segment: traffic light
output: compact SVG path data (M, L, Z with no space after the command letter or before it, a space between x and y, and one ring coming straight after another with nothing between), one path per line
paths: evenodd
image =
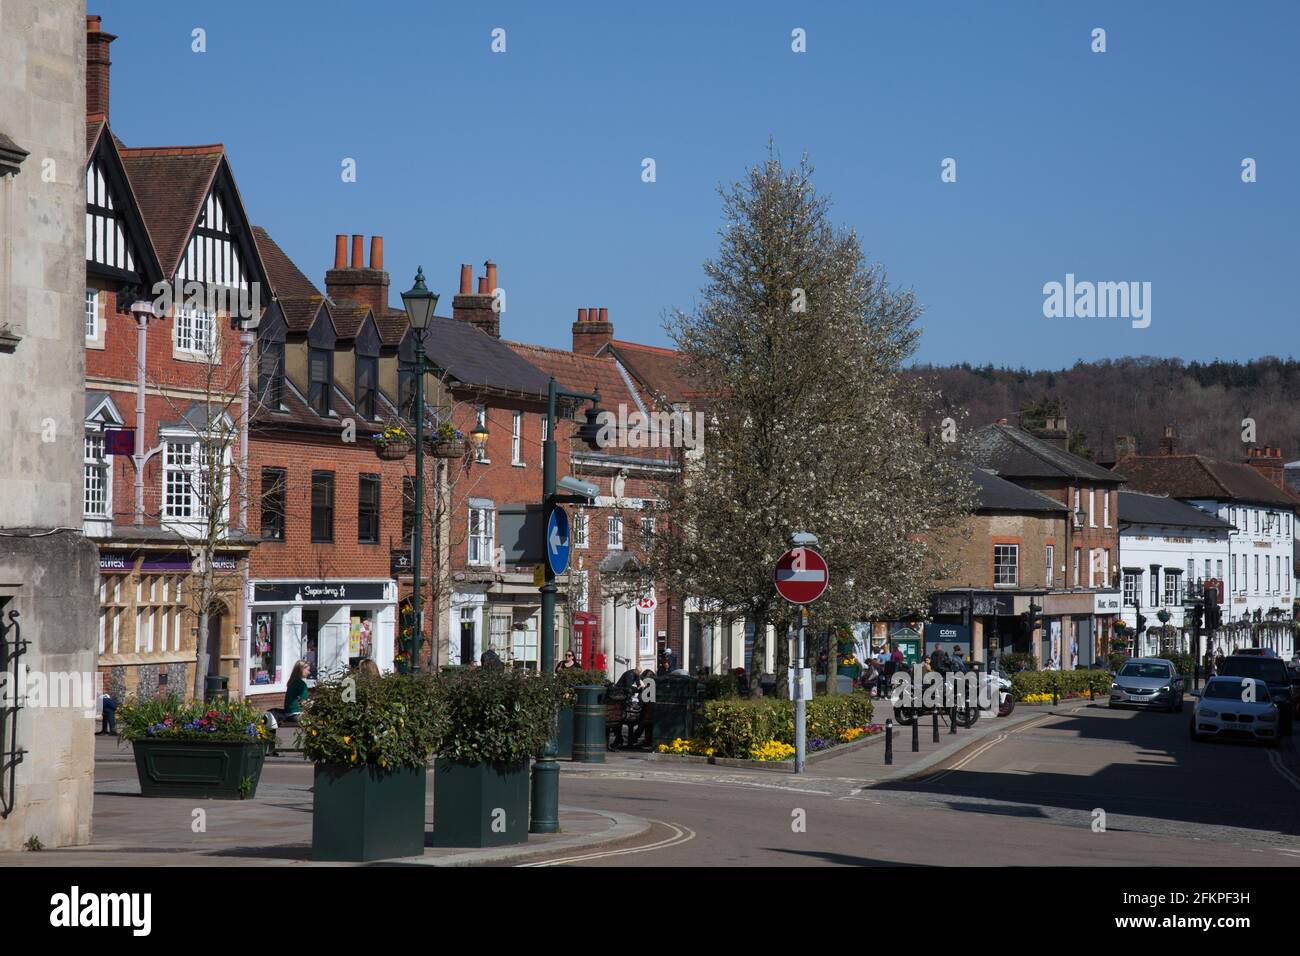
M1218 599L1218 590L1216 585L1207 582L1203 593L1204 615L1204 621L1207 629L1213 630L1219 627L1221 615Z
M1146 630L1147 624L1147 618L1142 613L1138 612L1136 616L1136 622L1135 633L1140 635Z
M1192 626L1199 629L1202 625L1203 606L1199 603L1193 605L1188 609L1190 614L1191 622Z
M1043 609L1031 602L1028 609L1022 613L1021 617L1025 624L1028 637L1032 640L1035 632L1038 626L1038 613Z

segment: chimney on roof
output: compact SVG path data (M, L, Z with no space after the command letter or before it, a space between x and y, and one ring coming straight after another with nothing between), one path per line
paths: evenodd
M334 268L328 271L325 277L326 293L334 302L369 306L377 316L387 315L389 308L389 274L383 270L383 236L371 236L370 261L368 268L363 258L364 235L356 234L351 235L351 263L346 260L347 236L339 233L336 237Z
M1137 441L1135 436L1129 435L1117 435L1115 439L1115 460L1117 464L1127 458L1132 457L1137 455Z
M472 266L461 265L460 292L453 299L453 318L476 326L487 334L496 338L500 338L500 315L493 307L494 298L493 291L497 286L497 266L489 259L485 264L485 275L477 278L477 292L471 293Z
M572 326L572 351L579 354L594 355L613 338L614 328L608 317L608 309L604 307L591 307L578 310L578 319Z
M1047 417L1042 428L1037 429L1032 433L1041 440L1063 450L1068 450L1068 429L1065 417Z
M86 18L87 41L86 52L86 115L88 120L107 122L109 117L110 85L110 72L111 66L109 46L117 37L101 30L101 16L89 14Z
M1249 447L1245 462L1278 488L1286 488L1286 482L1284 466L1281 456L1281 449L1266 446L1262 449Z
M459 290L459 295L468 295L472 293L472 283L473 279L472 272L472 265L468 264L462 264L461 268Z
M1159 455L1165 457L1174 456L1177 452L1177 448L1178 438L1176 426L1172 424L1168 424L1164 426L1163 434L1159 443Z

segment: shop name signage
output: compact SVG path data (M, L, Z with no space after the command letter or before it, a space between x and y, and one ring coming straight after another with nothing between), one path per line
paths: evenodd
M263 582L254 584L254 601L265 603L292 603L300 601L312 603L335 602L343 603L372 602L381 602L385 600L386 584L382 582L291 581L287 582Z
M1122 596L1117 592L1111 593L1099 593L1094 595L1094 614L1110 614L1121 613L1122 609Z
M198 562L186 552L145 552L139 570L146 573L177 572L186 573L198 571ZM142 557L138 551L130 553L101 553L99 557L99 571L104 572L133 571L137 557ZM238 558L231 556L214 556L212 560L212 570L219 572L234 572L238 570Z

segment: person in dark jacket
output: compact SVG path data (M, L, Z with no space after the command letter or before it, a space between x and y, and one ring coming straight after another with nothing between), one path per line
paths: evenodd
M640 696L643 686L642 678L635 669L628 669L618 680L616 687L626 695L620 722L615 731L615 750L623 745L623 725L628 726L627 748L635 747L640 737L642 712L643 705Z

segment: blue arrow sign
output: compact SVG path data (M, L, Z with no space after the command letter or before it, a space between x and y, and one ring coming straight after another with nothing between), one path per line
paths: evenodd
M554 574L563 574L568 566L570 554L570 528L568 514L561 506L555 506L549 516L546 532L546 552L548 561Z

